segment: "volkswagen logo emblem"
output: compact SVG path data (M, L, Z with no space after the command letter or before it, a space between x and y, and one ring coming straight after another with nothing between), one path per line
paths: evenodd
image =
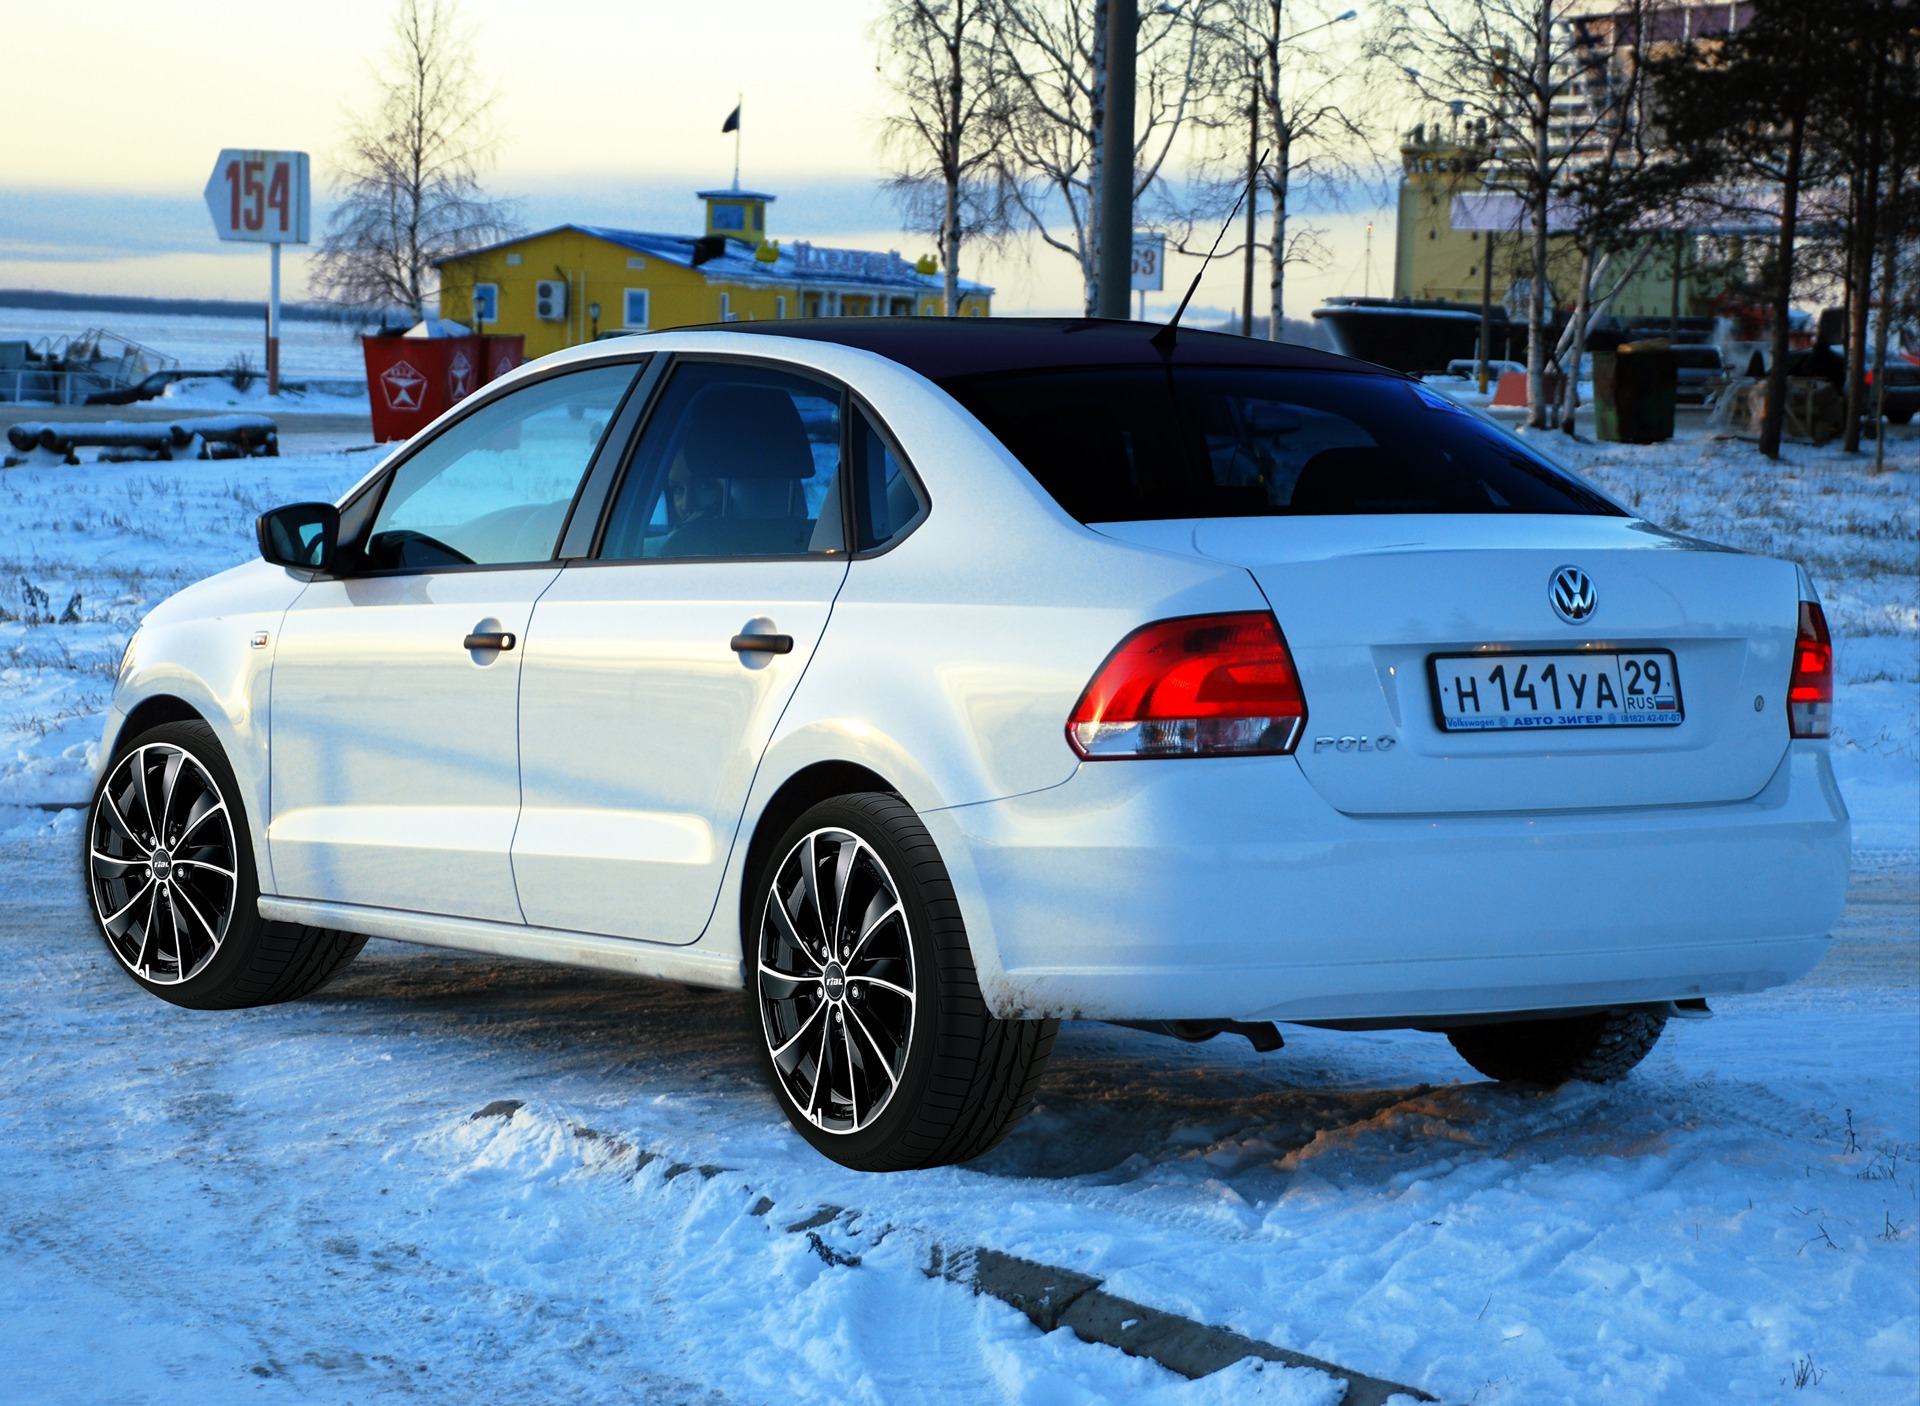
M1556 614L1566 623L1574 625L1582 624L1593 615L1597 607L1597 592L1591 580L1583 570L1570 564L1558 568L1550 575L1549 600Z

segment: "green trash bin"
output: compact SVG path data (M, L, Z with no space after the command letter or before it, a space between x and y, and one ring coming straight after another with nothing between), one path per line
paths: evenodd
M1596 439L1605 441L1646 444L1669 440L1673 437L1678 364L1669 342L1663 338L1622 345L1616 353L1593 352L1594 422Z

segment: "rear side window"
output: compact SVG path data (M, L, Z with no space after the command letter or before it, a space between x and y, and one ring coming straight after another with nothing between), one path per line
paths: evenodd
M925 505L918 488L892 444L863 412L855 416L854 458L862 490L858 497L858 544L861 550L879 548L898 538L917 521Z
M1507 513L1617 515L1618 510L1496 429L1416 383L1376 375L1260 368L1084 368L1080 369L961 378L944 387L988 427L1068 513L1083 522L1287 515Z

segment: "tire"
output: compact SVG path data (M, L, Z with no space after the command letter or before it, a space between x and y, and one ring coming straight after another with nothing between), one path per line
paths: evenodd
M996 1145L1029 1108L1056 1036L1058 1021L998 1020L989 1013L980 991L959 907L939 853L915 812L895 795L862 792L821 802L788 827L755 880L743 923L750 1027L776 1098L799 1134L827 1157L854 1170L881 1172L931 1167L975 1158Z
M182 1007L206 1010L260 1006L298 999L318 989L358 954L367 938L325 929L265 921L257 913L259 890L242 790L211 728L201 721L157 725L120 747L102 777L89 811L83 868L97 926L108 949L132 978L152 994Z
M1645 1058L1662 1034L1667 1016L1640 1010L1615 1010L1562 1018L1461 1027L1446 1033L1457 1053L1478 1072L1500 1081L1555 1086L1574 1080L1608 1084L1622 1078Z

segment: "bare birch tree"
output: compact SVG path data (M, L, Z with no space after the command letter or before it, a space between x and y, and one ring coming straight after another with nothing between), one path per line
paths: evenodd
M1552 319L1548 262L1550 212L1570 164L1590 158L1599 113L1580 101L1590 59L1579 18L1592 11L1582 0L1394 0L1386 6L1380 44L1425 101L1486 123L1487 136L1494 148L1494 180L1519 198L1529 243L1528 336L1528 425L1539 429L1547 426L1547 331Z
M1210 66L1216 85L1210 129L1247 136L1245 165L1269 210L1268 336L1278 341L1283 331L1285 278L1288 265L1310 261L1322 248L1319 229L1295 225L1294 198L1312 187L1330 188L1357 172L1357 159L1370 158L1371 122L1353 106L1363 91L1332 46L1334 35L1319 33L1356 16L1350 8L1337 14L1322 0L1227 0L1216 8L1208 25L1219 52ZM1249 240L1255 239L1255 209L1248 209Z
M889 0L875 28L883 46L883 74L897 105L885 120L885 143L899 163L886 184L912 227L934 233L943 274L946 316L960 313L960 256L963 240L999 238L1008 226L1004 189L995 160L999 138L1005 127L1005 109L991 78L992 0Z
M482 88L455 0L400 0L393 24L393 42L372 112L354 121L335 181L338 200L313 262L309 285L318 299L358 311L403 306L422 319L437 291L437 261L517 232L512 203L487 197L479 177L495 146L490 95Z
M1101 135L1105 111L1106 0L994 0L993 79L1007 100L1007 121L995 160L1016 217L1049 246L1074 257L1081 270L1088 316L1096 304L1098 256L1095 213L1107 163ZM1188 0L1184 5L1157 5L1139 15L1135 150L1126 154L1136 205L1153 188L1185 123L1205 96L1210 49L1206 24L1216 0Z

